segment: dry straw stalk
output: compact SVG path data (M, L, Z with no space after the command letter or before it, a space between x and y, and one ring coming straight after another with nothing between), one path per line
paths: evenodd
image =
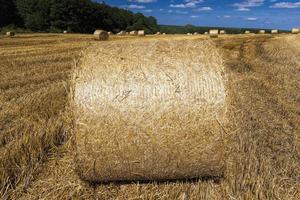
M225 113L226 109L225 100L225 91L222 60L213 44L209 41L152 41L122 41L90 47L82 60L81 69L75 87L75 101L76 121L75 125L76 163L76 170L82 179L93 182L180 179L222 175L224 166L223 157L223 130L220 125L226 122Z

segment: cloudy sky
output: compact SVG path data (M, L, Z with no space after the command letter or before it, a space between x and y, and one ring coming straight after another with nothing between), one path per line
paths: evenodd
M159 24L180 25L190 24L204 26L215 26L238 27L276 28L283 29L290 29L293 27L300 27L300 0L104 0L107 4L128 9L134 12L140 12L148 16L155 16L158 20Z

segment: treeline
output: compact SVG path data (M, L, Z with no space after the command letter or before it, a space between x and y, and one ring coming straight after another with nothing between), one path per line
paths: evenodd
M225 30L227 34L239 34L243 33L247 30L251 31L253 33L258 33L260 29L254 28L236 28L218 27L200 27L191 25L179 26L164 25L160 25L160 28L161 32L169 34L181 34L192 33L197 32L202 34L209 31L211 29ZM271 31L271 29L263 29L268 33L272 32ZM285 30L278 30L281 32L288 32Z
M139 30L143 29L147 33L155 33L160 30L154 17L147 17L140 13L134 13L127 10L109 6L104 2L100 3L90 0L0 0L0 28L6 26L11 25L28 29L33 31L60 32L63 30L68 30L69 32L86 33L90 33L97 29L102 29L116 33L122 30L130 31L133 30Z

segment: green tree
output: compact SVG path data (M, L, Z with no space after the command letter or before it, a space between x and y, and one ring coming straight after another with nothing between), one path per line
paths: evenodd
M12 24L17 25L22 25L22 19L20 16L16 7L15 0L0 0L0 27L1 27Z
M144 29L148 33L153 33L159 30L156 19L153 17L146 17L140 13L135 14L130 11L114 7L109 6L104 3L100 3L90 0L14 0L0 0L4 6L1 5L0 9L2 17L1 18L0 26L11 23L16 24L16 20L11 20L19 13L23 21L25 27L35 31L56 31L67 30L75 32L90 33L97 29L102 29L115 32L122 30L137 30ZM12 10L15 9L15 12L4 12L4 10Z

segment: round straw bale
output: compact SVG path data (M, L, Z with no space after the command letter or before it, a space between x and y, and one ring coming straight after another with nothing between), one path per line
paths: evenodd
M259 34L265 34L265 30L259 30Z
M194 35L198 35L198 32L194 32Z
M166 33L161 34L164 35L166 35Z
M294 34L299 34L300 32L300 28L293 28L291 32Z
M218 38L218 33L220 32L216 29L211 30L209 32L210 38Z
M245 34L250 34L252 32L249 31L245 31Z
M113 33L112 32L108 32L108 35L113 35Z
M220 34L226 34L226 31L224 30L220 30Z
M145 36L145 31L143 30L139 30L138 32L138 36Z
M94 33L94 38L95 40L106 41L109 39L109 35L106 31L102 30L96 30Z
M134 36L137 35L137 31L132 31L131 30L130 35Z
M271 29L271 34L278 34L278 30L276 29L272 30Z
M207 33L209 32L204 32L205 35L209 34Z
M120 32L116 34L122 36L127 34L126 33L125 31L124 31L120 31Z
M69 32L66 30L64 30L63 33L66 34Z
M161 33L159 32L157 32L156 35L161 35Z
M15 33L13 32L6 32L6 35L11 37L15 36Z
M75 84L74 92L75 130L74 143L76 147L75 152L76 171L83 180L94 182L126 181L139 180L162 180L194 178L212 176L220 177L223 173L224 165L224 141L221 124L226 124L226 95L223 62L214 44L210 41L198 41L151 40L147 41L117 41L113 43L93 46L85 52Z

